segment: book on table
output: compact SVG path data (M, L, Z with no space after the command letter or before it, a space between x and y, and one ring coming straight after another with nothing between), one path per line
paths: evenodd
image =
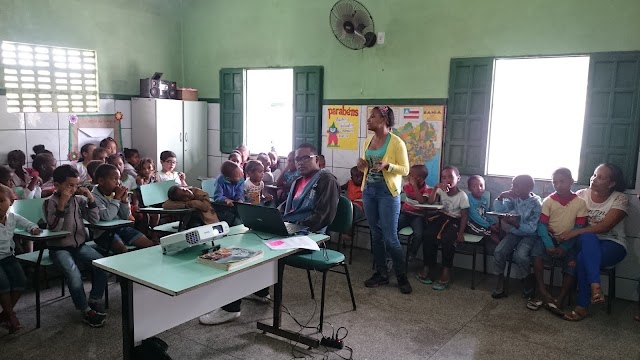
M213 252L202 255L197 258L198 263L224 270L231 270L252 261L259 259L263 257L263 252L260 250L253 250L236 247L228 247L226 248L222 248Z

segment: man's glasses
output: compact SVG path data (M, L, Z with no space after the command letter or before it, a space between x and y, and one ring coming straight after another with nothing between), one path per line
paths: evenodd
M313 158L317 157L317 155L307 155L303 156L295 157L294 161L297 163L304 163L308 162Z

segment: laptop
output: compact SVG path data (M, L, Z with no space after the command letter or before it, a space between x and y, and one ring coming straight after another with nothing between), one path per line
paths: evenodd
M268 207L243 203L234 203L238 214L245 226L252 230L262 232L269 233L281 236L292 236L307 229L306 227L284 221L280 212L277 208Z

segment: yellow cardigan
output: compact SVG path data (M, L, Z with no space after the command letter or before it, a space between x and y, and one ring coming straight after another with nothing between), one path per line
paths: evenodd
M401 193L402 185L402 177L408 175L410 168L406 146L403 140L393 133L390 133L391 137L386 151L382 159L385 162L389 164L388 170L383 170L383 175L387 186L390 192L393 196L397 196ZM365 142L361 157L366 160L365 153L372 141L372 137L368 137ZM364 174L364 180L361 187L364 191L368 170L369 169L365 169Z

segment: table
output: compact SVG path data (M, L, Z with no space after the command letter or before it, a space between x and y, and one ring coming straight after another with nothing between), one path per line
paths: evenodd
M23 230L14 230L14 236L37 242L59 239L64 238L71 233L67 231L61 231L41 230L40 234L36 235L32 235L30 232ZM34 281L36 293L36 328L40 328L41 318L40 310L41 306L40 295L40 268L43 256L45 251L45 247L42 247L39 251L36 262L36 270L34 273ZM33 262L30 260L22 258L23 261ZM19 254L18 258L21 259Z
M175 255L163 255L161 247L156 246L93 261L95 266L118 276L122 291L122 311L123 357L126 360L132 359L134 346L137 342L153 336L262 289L275 284L273 325L258 323L258 329L312 346L319 346L318 340L306 337L294 332L281 329L282 279L284 263L281 259L298 251L297 249L283 250L270 250L259 236L242 225L232 227L228 236L215 242L223 247L231 245L265 252L262 258L229 271L221 270L197 263L195 259L201 252L209 247L209 243L187 249ZM328 240L327 235L311 234L311 238L318 242ZM267 238L273 235L261 233L261 238Z

